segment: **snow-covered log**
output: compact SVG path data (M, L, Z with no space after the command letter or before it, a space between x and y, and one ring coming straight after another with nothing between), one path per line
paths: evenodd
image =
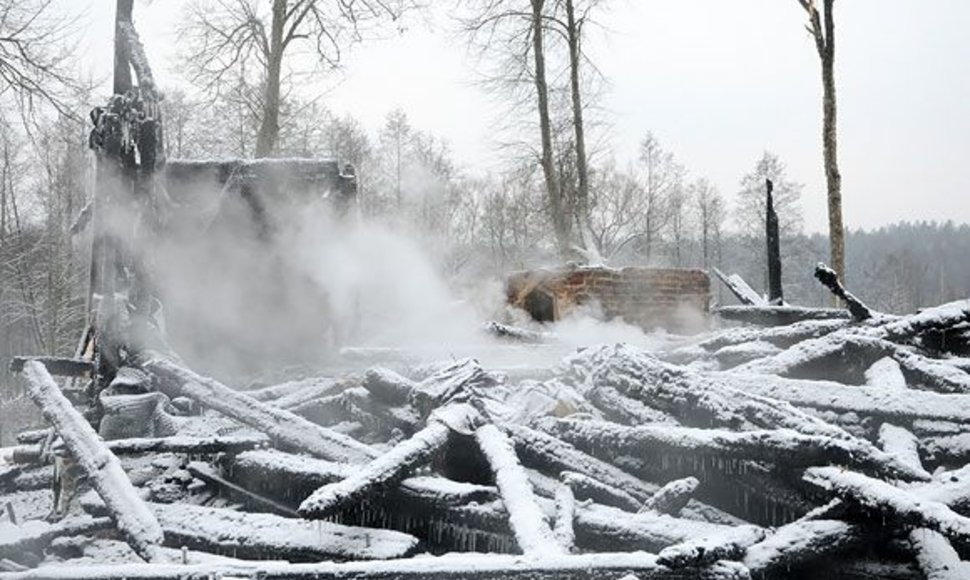
M0 558L9 558L18 562L27 551L40 555L56 537L84 535L112 527L112 521L108 518L94 518L87 516L66 518L54 524L38 520L30 520L19 525L8 522L0 522Z
M855 548L863 541L862 530L856 525L837 520L800 520L777 528L762 541L749 547L743 560L744 565L750 570L753 578L762 578L780 571L785 578L785 573L807 562L827 559Z
M858 446L846 440L817 435L806 435L787 429L736 432L716 429L702 429L663 425L644 425L637 427L628 427L602 421L544 418L536 422L543 430L589 452L599 449L609 450L610 455L629 455L642 458L680 458L762 461L789 467L836 464L855 468L885 477L928 480L929 476L922 468L909 465L905 471L897 468L909 459L883 453L858 454Z
M152 504L152 508L165 530L167 544L173 547L187 546L192 549L231 555L235 557L261 559L283 559L293 561L318 561L324 559L357 560L400 558L412 554L417 548L418 538L396 531L346 526L333 523L286 518L271 514L259 514L184 504Z
M677 517L653 512L634 514L616 508L594 504L586 506L577 506L574 524L577 546L584 549L605 551L622 549L627 550L644 550L655 553L669 546L682 543L694 538L719 534L728 531L740 523L728 525Z
M658 423L667 423L676 424L676 420L669 415L650 407L639 401L626 396L613 387L606 385L599 385L589 390L586 394L587 399L609 419L616 422L627 424Z
M567 553L573 551L575 544L575 538L574 523L576 508L576 498L570 486L565 481L557 487L555 498L555 523L553 529L553 534L556 540Z
M906 380L898 363L891 357L887 356L880 359L875 362L865 371L864 376L866 386L887 388L902 389L907 388Z
M162 387L170 397L185 396L269 435L273 441L279 445L327 459L360 463L371 459L377 455L371 448L347 436L315 424L291 412L273 407L234 390L213 379L205 377L177 364L167 357L155 354L144 364L147 369L163 378Z
M271 401L271 404L282 409L291 410L310 401L317 400L340 392L345 387L343 384L328 378L322 379L318 378L301 382L305 385L301 388L285 394Z
M475 438L489 464L509 516L510 525L516 537L517 542L522 551L528 555L564 553L563 549L556 540L536 502L536 498L525 471L516 455L512 442L506 434L493 424L484 424L475 431Z
M899 366L903 374L910 383L923 385L930 390L952 393L970 393L970 375L959 368L905 349L889 341L880 338L839 333L835 333L825 337L804 341L778 354L748 363L733 370L742 373L753 373L801 378L817 378L854 379L856 374L865 376L871 366L885 357L891 357Z
M890 320L869 331L870 334L895 342L901 342L910 340L925 332L934 331L942 331L962 325L970 322L970 299L964 299L925 309L915 314Z
M442 449L447 442L452 424L471 424L475 419L476 412L468 405L456 405L439 410L433 415L427 426L412 437L398 444L389 451L354 472L346 479L321 487L301 503L298 513L305 518L316 519L326 518L346 506L359 501L373 492L388 488L405 478L417 466L431 461L433 455Z
M273 450L257 450L243 453L233 459L228 468L233 480L243 486L279 500L296 497L305 498L313 491L327 484L351 477L360 468L347 464L334 463L314 458L288 454ZM418 476L405 479L397 485L385 490L388 494L387 504L392 506L404 499L419 505L425 510L474 502L483 503L497 500L497 493L494 487L455 482L438 477ZM286 481L288 485L284 489L278 486L278 481Z
M762 326L782 326L810 320L845 320L850 317L848 313L841 309L788 306L760 305L755 306L747 305L740 306L722 306L713 311L722 319Z
M852 294L845 289L840 281L836 272L824 264L820 263L816 266L814 276L837 297L845 302L849 311L854 319L858 321L862 321L872 318L873 314L872 310Z
M737 526L719 534L695 538L683 543L668 547L660 551L658 555L658 562L674 569L689 567L697 568L710 565L720 560L739 560L743 558L748 548L764 539L766 534L765 529L755 526Z
M378 399L383 402L390 405L402 405L408 403L416 387L414 382L389 369L379 367L370 369L365 374L362 386Z
M696 477L687 477L669 482L663 486L640 507L639 513L653 512L676 515L682 510L696 490L700 483Z
M970 564L961 561L956 551L945 537L938 532L922 528L916 528L909 533L909 541L913 549L918 567L927 580L963 580L970 575Z
M558 474L564 471L575 471L620 490L643 502L654 494L659 487L643 481L611 464L593 457L558 439L542 432L520 425L508 425L504 428L515 444L515 449L523 464L546 472Z
M842 470L836 467L814 467L806 470L804 480L828 491L843 499L847 500L864 511L880 516L886 521L928 528L939 532L951 539L966 545L970 542L970 518L959 515L942 503L926 500L911 492L858 473Z
M30 360L24 365L23 374L26 379L29 397L40 407L45 419L50 422L60 436L75 462L104 501L115 524L129 545L146 561L152 561L157 555L157 546L163 542L163 531L155 517L138 495L117 458L104 444L92 427L64 396L42 363Z
M765 328L732 328L719 331L710 336L703 337L694 346L709 352L713 352L725 347L757 341L763 341L780 348L787 348L802 341L823 336L846 328L849 324L847 320L837 319L833 320L818 320L798 322L790 325ZM688 347L684 347L680 350L687 352Z
M611 464L596 458L577 449L568 443L537 430L522 425L505 425L506 431L515 443L516 452L525 465L550 473L558 474L564 471L575 471L627 493L642 503L658 492L659 486L646 482ZM685 509L699 518L709 521L730 524L741 523L739 519L719 509L691 500Z
M461 402L477 389L487 389L497 384L497 380L483 369L478 362L473 359L462 359L439 370L416 385L411 397L412 404L424 415L430 414L434 410L452 401Z
M959 469L948 471L940 471L934 474L933 479L929 482L913 489L913 493L926 500L942 503L962 515L970 516L970 464L966 464Z
M749 286L738 274L726 275L717 268L712 268L713 271L717 277L731 292L738 300L742 305L752 305L761 306L766 304L766 300Z
M370 391L362 387L355 387L342 392L342 404L348 409L349 415L375 433L385 433L398 429L408 436L414 433L420 422L417 412L410 405L395 406L387 404L374 397Z
M781 349L765 341L757 340L735 345L728 345L714 352L712 356L722 370L733 368L751 361L773 356L781 352Z
M921 354L900 348L895 348L892 355L894 360L898 363L903 374L909 383L922 385L926 389L944 393L959 393L970 394L970 372L948 363L927 357Z
M880 447L887 453L894 456L902 463L908 464L916 471L924 471L926 480L930 480L930 474L925 472L919 454L919 440L908 430L889 423L883 423L880 427L878 441Z
M444 556L416 558L406 560L292 565L277 563L256 563L244 567L213 564L201 565L98 565L82 567L57 565L8 575L7 580L180 580L186 578L261 578L267 580L343 580L349 578L364 580L449 580L464 578L493 578L505 580L583 580L591 578L617 578L633 575L640 580L685 580L685 572L660 565L654 555L641 552L564 555L543 554L531 559L515 555L483 554L449 554ZM710 567L690 572L690 580L742 580L749 577L746 569L738 563L720 562Z
M597 503L635 512L639 509L640 503L631 495L619 489L606 484L584 474L572 471L563 471L560 476L562 481L570 487L577 499L582 500L591 500Z
M487 333L498 338L519 343L536 344L548 343L553 339L552 335L524 328L516 327L500 323L493 321L483 324L483 330Z
M908 389L904 391L892 388L853 386L827 381L809 381L776 377L768 375L725 375L711 377L729 384L734 388L750 395L766 397L788 402L796 406L845 413L856 413L861 416L868 416L887 421L905 423L917 420L941 421L959 423L970 421L970 396L959 394L945 394Z
M840 439L853 448L858 461L871 461L876 464L886 461L888 466L900 473L907 473L911 469L889 457L869 442L854 437L844 430L797 409L785 401L786 397L774 394L775 388L794 391L793 395L821 402L828 399L817 395L814 385L836 385L831 383L797 381L782 378L724 372L718 373L699 373L663 362L644 351L628 345L610 345L590 348L565 360L569 373L577 380L592 386L603 384L612 385L625 394L671 414L685 424L703 427L722 426L738 429L790 429L806 435ZM839 390L858 389L838 385ZM946 396L933 393L919 393L924 395ZM911 474L912 478L919 478L920 474Z

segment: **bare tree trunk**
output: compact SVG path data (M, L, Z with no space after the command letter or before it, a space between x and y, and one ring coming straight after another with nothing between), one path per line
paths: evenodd
M279 133L279 120L281 69L283 51L283 31L286 14L286 0L274 0L269 52L267 60L267 74L261 123L257 138L255 157L260 158L269 156L276 150Z
M578 176L578 194L574 207L578 227L586 228L588 224L589 212L588 202L589 192L588 161L586 151L583 111L580 88L581 30L582 22L576 23L573 0L566 0L567 26L567 32L570 57L570 78L576 153L576 160Z
M841 197L841 176L838 168L837 153L836 118L836 93L834 75L835 38L834 27L834 0L824 0L824 15L820 15L815 0L797 0L809 16L808 29L813 35L821 64L823 91L823 153L827 187L831 265L840 278L844 279L844 232Z
M115 33L113 90L114 94L123 94L131 88L131 72L129 63L130 57L130 52L125 35ZM120 26L123 22L132 22L133 0L117 0L116 9L116 26Z
M555 164L553 150L551 123L548 98L548 89L545 66L543 11L546 0L531 0L532 12L534 71L540 127L542 152L541 159L554 230L560 252L564 253L568 250L570 234L569 230L570 220L564 213L564 205L562 197L562 191Z
M842 212L841 187L841 177L838 166L836 128L836 92L834 76L834 58L835 48L833 8L834 0L824 0L824 25L825 33L824 50L820 52L822 68L823 92L823 152L828 194L828 203L831 264L841 279L845 280L845 264L844 231Z

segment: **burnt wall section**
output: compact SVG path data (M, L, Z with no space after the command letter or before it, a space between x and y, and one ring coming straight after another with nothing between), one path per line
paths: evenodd
M578 267L574 268L533 270L515 273L509 277L507 285L508 303L525 310L536 320L545 322L563 319L582 305L599 304L605 319L621 318L625 321L648 330L659 327L678 332L698 331L700 323L709 311L710 295L710 278L706 272L699 269Z
M295 204L303 204L315 200L328 200L339 212L344 210L356 200L357 182L354 168L348 164L342 167L336 160L319 158L288 158L251 160L233 159L209 160L170 160L163 171L167 193L179 208L183 208L189 221L197 210L225 203L225 194L242 197L256 215L265 211L267 206L282 209Z
M352 169L330 159L291 159L168 161L164 173L165 188L170 201L153 247L153 265L159 295L164 306L167 335L175 348L193 365L222 378L257 375L267 370L317 360L332 349L336 329L327 291L310 273L313 267L297 258L301 244L341 238L340 230L350 219L341 219L356 199L356 179ZM315 230L328 230L325 237L316 238Z

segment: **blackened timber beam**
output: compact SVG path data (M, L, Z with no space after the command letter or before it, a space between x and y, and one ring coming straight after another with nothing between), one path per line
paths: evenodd
M81 359L61 357L35 356L19 356L12 359L9 368L11 372L17 373L21 372L28 361L37 361L44 365L49 373L55 376L78 377L90 377L94 369L93 362Z

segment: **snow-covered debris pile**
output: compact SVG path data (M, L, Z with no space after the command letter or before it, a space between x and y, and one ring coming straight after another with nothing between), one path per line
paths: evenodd
M300 380L244 393L190 370L171 353L142 350L125 376L145 376L125 388L149 391L107 394L152 402L132 407L142 419L100 433L70 404L41 361L20 361L31 395L53 427L48 431L23 433L19 446L3 450L0 497L8 521L0 522L0 565L10 578L170 578L224 576L279 578L448 578L485 575L506 578L804 578L969 578L970 537L970 360L934 347L926 337L970 322L970 300L903 317L813 317L782 326L727 328L649 351L626 343L580 349L537 377L516 380L469 359Z

